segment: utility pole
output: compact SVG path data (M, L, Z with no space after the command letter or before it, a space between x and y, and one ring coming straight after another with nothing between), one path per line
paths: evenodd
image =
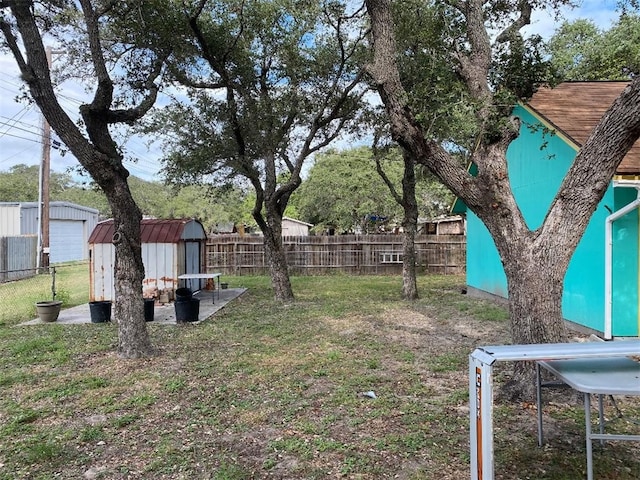
M51 137L51 129L49 123L43 115L43 130L42 151L41 168L42 172L41 179L42 208L41 221L42 242L41 247L41 267L45 268L49 267L50 240L50 159ZM51 68L51 47L46 48L48 63Z
M42 153L39 178L39 221L40 219L38 246L38 267L49 268L50 242L50 174L51 128L47 120L43 114L42 119ZM46 50L46 56L49 69L52 69L52 57L53 53L63 53L60 51L53 51L51 47L47 45Z

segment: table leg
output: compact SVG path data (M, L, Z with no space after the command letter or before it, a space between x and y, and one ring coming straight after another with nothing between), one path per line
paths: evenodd
M604 416L604 412L603 395L599 393L598 398L598 402L599 424L599 431L601 435L604 434L604 423L605 421ZM604 439L600 439L600 444L604 446Z
M542 394L540 366L537 362L536 365L536 385L537 403L538 443L540 448L543 444L543 435L542 412Z
M584 393L585 422L586 430L586 444L587 466L587 480L593 480L593 475L592 442L591 435L592 431L591 420L591 401L589 393Z

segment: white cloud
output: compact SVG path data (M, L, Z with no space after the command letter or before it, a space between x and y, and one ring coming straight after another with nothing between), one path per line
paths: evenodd
M582 0L576 8L564 7L558 11L546 10L536 10L532 15L532 24L523 30L528 34L537 34L547 39L553 35L555 31L564 20L573 21L577 19L588 19L592 21L601 29L607 29L619 18L619 12L616 11L617 4L617 0Z

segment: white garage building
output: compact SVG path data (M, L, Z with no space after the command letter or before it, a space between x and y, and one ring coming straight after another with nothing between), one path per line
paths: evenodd
M89 259L88 237L98 222L98 210L67 202L55 201L50 203L49 245L50 249L49 262L56 263ZM37 202L0 202L0 236L12 236L37 234L39 225Z

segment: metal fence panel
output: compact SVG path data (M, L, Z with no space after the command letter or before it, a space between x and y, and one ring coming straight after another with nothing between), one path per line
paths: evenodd
M23 236L0 237L0 283L17 280L33 276L36 265L37 251L37 237L33 235L25 235Z

